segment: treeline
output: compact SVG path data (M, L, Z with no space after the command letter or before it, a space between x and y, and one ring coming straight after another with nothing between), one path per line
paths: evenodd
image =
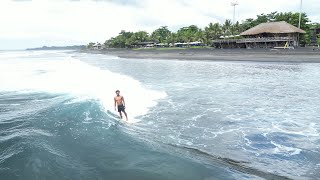
M152 41L159 43L167 44L180 42L181 43L200 41L204 44L210 46L213 40L218 39L222 36L232 38L241 38L234 35L238 35L242 32L262 23L269 22L281 21L285 21L297 27L299 23L299 13L285 12L286 13L278 12L273 12L269 14L264 14L258 15L255 19L251 18L247 19L241 23L237 22L234 25L228 18L223 24L217 23L210 23L202 29L193 24L189 26L180 28L177 32L173 32L169 30L167 26L163 26L153 31L150 35L147 31L130 32L123 30L120 32L118 36L109 39L105 41L104 45L108 48L130 48L142 42ZM301 29L306 30L304 31L308 32L300 37L300 44L309 44L311 40L313 28L320 27L320 23L311 23L306 13L302 13L301 22ZM89 43L88 47L91 46L95 43Z

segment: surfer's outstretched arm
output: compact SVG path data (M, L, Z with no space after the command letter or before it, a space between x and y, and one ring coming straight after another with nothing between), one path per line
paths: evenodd
M116 112L116 99L114 97L114 108Z

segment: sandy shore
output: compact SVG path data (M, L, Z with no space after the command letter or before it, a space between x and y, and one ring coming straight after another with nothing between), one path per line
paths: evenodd
M144 49L140 50L122 49L113 49L94 51L96 50L85 50L81 52L92 53L105 54L117 56L121 58L148 59L166 59L189 60L201 60L224 61L248 61L283 62L299 62L320 63L320 50L314 50L311 48L301 48L297 49L291 50L260 49L184 49L164 50Z

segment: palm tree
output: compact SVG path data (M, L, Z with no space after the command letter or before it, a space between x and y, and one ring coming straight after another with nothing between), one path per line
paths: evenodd
M231 33L231 28L232 24L230 19L226 19L225 23L222 25L223 34L226 36L226 35L230 35Z
M167 43L167 39L168 39L171 33L171 31L167 29L169 28L166 26L161 26L161 27L152 32L151 37L152 40L161 42L162 43Z
M212 27L213 37L212 35L213 39L217 39L221 36L222 32L222 28L220 24L219 23L215 23L215 25L214 23Z
M169 44L171 43L172 45L178 41L178 38L176 33L171 33L168 38L167 41L168 45Z
M196 34L196 36L195 41L199 41L207 45L208 44L207 39L205 35L205 31L204 31L200 29L199 30Z

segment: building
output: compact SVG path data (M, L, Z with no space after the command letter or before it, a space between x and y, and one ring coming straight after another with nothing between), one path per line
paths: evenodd
M174 43L174 46L177 47L188 47L199 46L203 46L204 44L203 43L199 41L195 41L196 42L179 43L181 42L177 43Z
M104 45L100 43L96 42L98 43L93 44L92 49L95 50L100 50L104 49Z
M226 39L214 41L214 46L218 48L284 48L295 47L299 46L299 38L300 34L306 33L305 31L294 26L284 21L274 22L263 23L245 31L240 34L242 38L238 39Z
M132 45L133 48L151 48L156 47L154 46L158 43L157 42L151 41L147 41L143 42L137 42Z
M313 31L311 39L311 45L314 45L312 46L318 45L318 35L320 35L320 28L316 28L314 29L313 30Z

